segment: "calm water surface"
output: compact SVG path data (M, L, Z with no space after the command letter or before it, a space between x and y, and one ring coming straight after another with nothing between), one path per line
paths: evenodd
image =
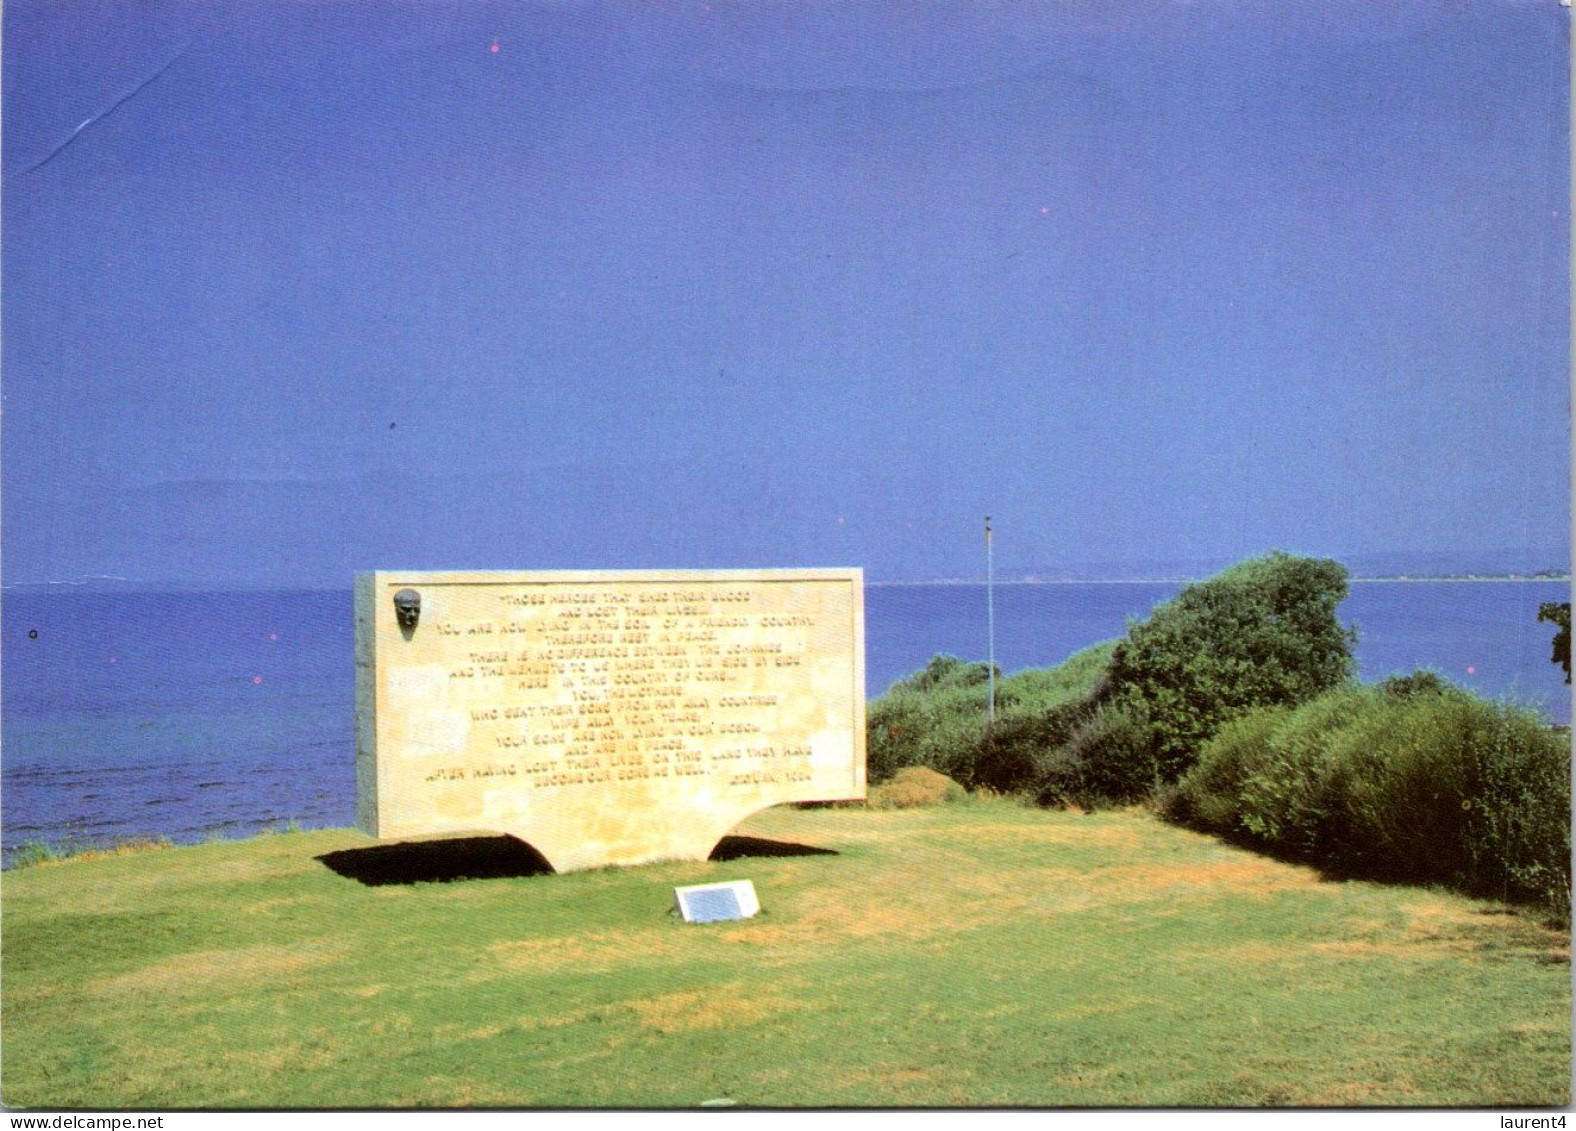
M4 676L0 818L6 852L25 840L84 841L158 835L178 841L249 834L295 822L304 827L349 825L354 811L354 739L351 595L347 592L211 593L6 593L0 639ZM1341 609L1342 619L1357 626L1360 675L1368 680L1426 665L1486 695L1509 695L1538 706L1554 721L1570 722L1570 697L1560 670L1549 662L1551 626L1535 622L1539 602L1570 599L1566 583L1462 582L1358 583ZM1128 617L1142 617L1181 586L1161 583L998 585L995 590L996 655L1006 672L1058 662L1081 647L1122 634ZM978 660L986 654L986 599L983 585L868 586L866 590L867 690L872 697L940 651Z

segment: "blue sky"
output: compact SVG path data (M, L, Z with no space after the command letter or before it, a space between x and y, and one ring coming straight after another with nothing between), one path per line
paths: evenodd
M1203 0L1179 3L563 2L154 3L13 0L4 7L4 575L9 584L103 576L185 584L345 586L356 569L863 566L872 581L981 575L981 516L995 516L999 575L1148 574L1284 549L1346 557L1452 555L1541 569L1569 562L1569 11L1553 0L1405 3Z

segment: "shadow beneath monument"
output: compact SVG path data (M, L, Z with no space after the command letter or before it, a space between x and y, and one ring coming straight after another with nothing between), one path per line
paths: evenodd
M314 858L336 873L368 886L501 878L520 878L555 873L548 861L530 845L511 836L485 836L413 842L334 851Z
M551 864L530 844L505 835L454 838L409 842L333 851L314 858L336 874L368 886L505 878L518 878L555 874ZM727 862L740 859L802 856L839 855L832 849L755 837L731 835L723 837L707 858L713 862Z
M809 856L820 855L839 855L834 850L794 843L747 836L729 835L723 837L707 859L712 862L724 862L747 858Z

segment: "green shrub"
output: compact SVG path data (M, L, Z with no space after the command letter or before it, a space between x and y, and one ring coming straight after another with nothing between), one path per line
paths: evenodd
M1050 802L1075 802L1083 806L1139 799L1176 780L1192 765L1201 746L1224 724L1260 706L1298 704L1350 677L1352 633L1338 624L1334 611L1346 592L1346 572L1338 563L1273 553L1189 587L1130 629L1124 640L1087 649L1058 666L997 680L997 720L985 727L989 666L939 654L922 670L900 681L870 706L867 750L870 780L880 782L905 765L925 765L974 789L1026 790Z
M1036 805L1058 807L1074 805L1084 808L1095 808L1096 804L1084 787L1081 761L1068 745L1058 745L1043 751L1035 759L1029 792Z
M1210 579L1187 587L1174 599L1156 608L1147 620L1131 624L1127 636L1115 647L1103 696L1128 708L1121 741L1106 741L1100 729L1079 755L1093 777L1112 782L1175 781L1193 765L1205 743L1225 724L1259 707L1299 704L1343 683L1351 676L1354 633L1337 622L1335 610L1347 592L1347 572L1338 562L1297 557L1278 552L1237 565ZM1105 757L1126 756L1141 744L1148 748L1138 767L1097 765ZM1147 737L1140 740L1139 727L1147 727Z
M1527 712L1501 705L1497 708L1498 720L1480 772L1480 792L1473 799L1468 827L1470 863L1482 889L1532 898L1569 915L1571 876L1570 733L1553 733Z
M29 840L18 845L7 861L7 868L17 869L31 867L41 864L63 859L66 854L49 843L41 840Z
M930 660L925 668L898 681L893 687L920 692L926 692L950 688L962 688L988 684L991 672L990 665L982 662L967 662L948 654L937 654ZM999 679L999 667L996 672Z
M1570 838L1569 740L1550 731L1538 716L1514 705L1486 701L1422 672L1372 688L1342 687L1295 709L1261 710L1223 727L1168 800L1165 815L1351 875L1409 881L1444 882L1473 893L1536 901L1568 914Z
M1139 799L1153 793L1160 782L1159 767L1154 755L1154 725L1148 706L1141 698L1103 702L1090 713L1072 735L1063 757L1047 761L1036 793L1048 799L1060 796L1089 808Z
M1116 645L1116 641L1108 641L1084 648L1053 667L1028 669L1014 674L998 683L998 705L1012 710L1021 706L1030 710L1038 710L1091 697L1097 697Z
M1048 755L1066 746L1090 714L1091 708L1082 698L1066 702L1008 710L1001 713L997 722L982 735L975 755L971 786L1006 792L1038 787L1044 772L1042 766Z
M1243 788L1253 767L1268 749L1272 734L1284 721L1290 708L1271 707L1261 709L1233 720L1222 727L1193 768L1165 794L1160 812L1168 818L1225 836L1237 835L1243 830L1242 813Z
M1558 891L1568 886L1570 843L1569 741L1551 733L1535 714L1508 704L1488 702L1460 690L1377 711L1344 732L1337 754L1340 771L1331 783L1346 822L1331 854L1339 867L1400 879L1441 879L1476 893L1559 902Z
M969 780L976 751L985 723L985 689L953 688L924 692L896 686L887 694L870 705L867 720L867 773L872 783L885 780L907 765L924 765L959 780Z
M999 792L1047 792L1049 786L1057 802L1076 800L1082 791L1058 769L1065 761L1060 755L1094 712L1115 641L1086 648L1055 667L1030 670L1013 675L1000 687L997 722L983 734L975 759L971 788L986 788Z
M1420 695L1438 695L1459 689L1436 672L1430 669L1420 669L1410 675L1394 674L1381 681L1378 687L1383 694L1395 698L1408 698Z
M1334 690L1294 710L1279 710L1254 758L1244 763L1238 787L1239 826L1254 839L1298 859L1317 858L1340 821L1338 802L1330 796L1328 786L1336 771L1340 733L1381 706L1373 690L1353 685Z
M1083 705L1103 674L1114 644L1104 643L1080 651L1055 667L1029 670L996 680L997 719L993 726L986 726L988 666L947 656L935 656L924 669L895 683L888 692L869 705L867 717L867 773L872 784L888 779L905 766L926 766L971 788L1011 792L1029 787L1036 779L1036 765L1053 746L1065 742L1086 709Z

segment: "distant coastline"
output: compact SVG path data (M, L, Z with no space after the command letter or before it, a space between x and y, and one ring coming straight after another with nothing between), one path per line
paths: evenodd
M1350 579L1353 583L1390 582L1541 582L1548 583L1571 582L1571 574L1554 575L1527 575L1523 574L1498 576L1487 575L1433 576L1386 576L1354 578Z

